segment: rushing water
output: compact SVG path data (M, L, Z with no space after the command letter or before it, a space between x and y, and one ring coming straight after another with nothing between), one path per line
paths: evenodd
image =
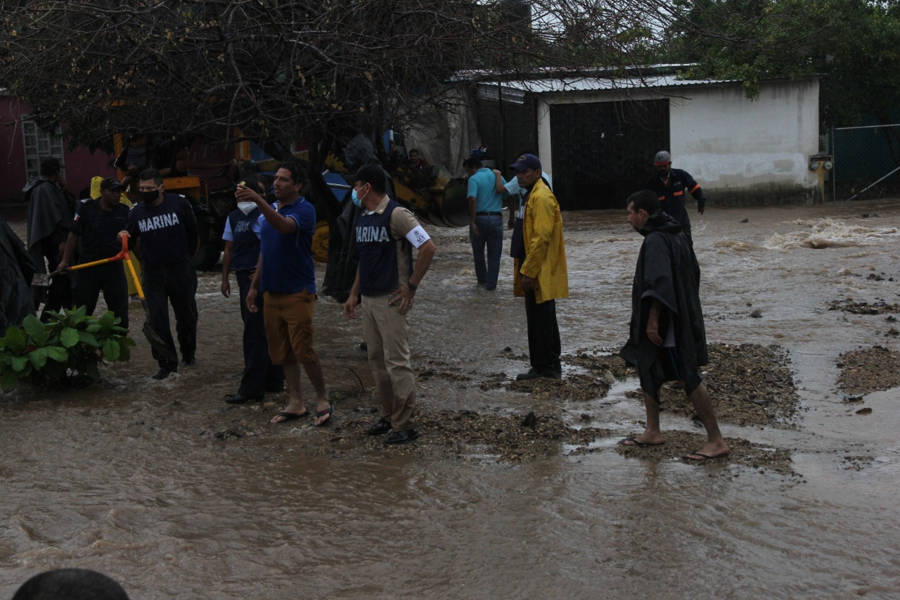
M236 300L220 297L217 274L202 275L198 298L201 313L198 364L161 383L148 379L155 369L143 338L131 363L106 370L103 384L69 394L22 391L0 396L0 597L7 598L28 576L63 565L97 569L118 579L134 599L193 598L800 598L895 597L900 589L900 455L898 389L866 395L872 415L855 416L836 386L838 354L862 346L899 347L882 315L857 315L827 310L831 299L900 303L900 201L800 207L716 209L694 219L694 239L703 274L702 293L710 342L777 344L788 350L802 404L798 429L724 426L725 435L790 450L799 480L735 465L701 466L623 458L603 439L593 453L509 464L482 457L412 459L386 449L361 459L307 457L293 448L306 430L264 425L275 406L253 406L264 434L224 441L211 436L210 422L231 410L220 398L236 389L240 365L240 323ZM528 366L518 357L527 354L523 304L511 295L511 261L505 256L497 292L477 290L465 230L431 228L439 248L436 261L420 289L412 317L414 366L465 376L424 378L420 383L422 410L518 411L528 396L478 386L497 373L515 374ZM565 213L571 298L557 303L564 352L615 350L626 338L631 275L640 241L620 211ZM323 298L317 306L316 341L330 387L351 388L365 378L358 323L343 321L338 304ZM632 384L616 386L590 410L603 428L633 431L643 409L623 394ZM691 423L664 415L663 428L691 429ZM872 457L858 470L847 456Z

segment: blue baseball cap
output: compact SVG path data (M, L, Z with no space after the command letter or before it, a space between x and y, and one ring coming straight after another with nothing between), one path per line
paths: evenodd
M511 169L518 173L527 170L537 169L538 170L543 170L539 158L533 154L522 154L515 162L510 165Z

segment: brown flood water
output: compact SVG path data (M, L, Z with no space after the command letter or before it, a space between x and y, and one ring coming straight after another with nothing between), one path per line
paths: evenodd
M318 436L326 449L330 434L308 426L269 426L278 398L261 405L229 407L220 399L236 389L241 364L238 300L221 298L218 274L201 274L198 364L161 383L148 378L156 369L141 338L131 363L104 369L105 382L86 390L48 394L26 389L0 396L0 598L8 598L30 575L55 567L93 567L119 580L133 599L196 598L674 598L888 598L900 591L900 440L899 389L867 394L868 416L856 415L837 386L837 356L848 350L876 345L899 349L884 315L860 315L828 310L830 300L900 303L900 200L818 206L716 209L692 218L710 343L776 344L786 349L802 405L796 428L723 426L724 435L790 451L797 478L731 463L696 467L674 460L624 458L606 437L587 455L565 445L557 456L511 464L477 452L412 458L392 449L311 457L298 448ZM526 343L523 301L511 297L511 260L505 256L497 292L477 290L465 230L430 228L439 250L412 312L414 368L437 373L420 381L422 409L517 413L529 411L528 396L479 385L501 373L511 376L525 368ZM564 353L617 349L626 337L631 276L641 238L628 227L624 211L565 213L571 298L557 303ZM360 324L343 320L336 302L322 298L317 306L316 340L329 388L355 394L370 380L359 349ZM557 406L567 424L588 411L595 427L627 433L639 429L644 410L624 393L637 385L633 380L616 384L602 401ZM336 420L366 417L374 402L361 393L337 405ZM234 415L254 425L252 433L239 438L214 435ZM663 428L698 432L690 420L663 414Z

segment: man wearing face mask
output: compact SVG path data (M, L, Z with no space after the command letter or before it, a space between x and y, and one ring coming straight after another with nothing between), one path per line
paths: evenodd
M191 259L197 244L197 224L191 205L184 196L164 193L163 177L153 168L140 172L138 187L141 202L133 207L129 214L126 231L119 234L129 236L131 245L137 244L136 251L142 262L142 282L145 293L151 327L166 343L169 351L163 352L154 347L153 354L159 365L159 370L153 379L164 379L178 369L178 357L170 330L168 304L171 303L175 315L177 336L184 365L194 365L195 357L198 313L196 303L197 278Z
M690 228L690 220L687 213L685 203L685 194L689 193L697 202L697 209L700 214L704 213L706 200L700 186L687 171L671 168L671 154L664 149L655 154L653 165L656 173L649 181L648 188L655 192L661 204L662 209L683 226L683 231L692 247L692 240Z
M269 356L263 320L262 297L256 299L260 310L254 313L247 308L246 299L260 254L260 211L255 202L244 200L237 203L237 208L228 215L222 237L224 244L221 291L226 298L230 296L229 272L233 269L239 288L239 299L243 326L243 354L244 368L238 393L225 396L226 403L236 404L261 399L266 391L279 392L283 389L283 370L281 366L272 364ZM265 190L257 180L249 178L240 184L263 194Z
M415 377L410 364L408 312L412 307L415 293L431 263L436 247L412 213L393 200L386 191L384 171L377 165L366 165L355 174L352 201L364 210L357 220L355 232L359 263L353 286L343 308L346 318L354 318L361 294L363 330L366 341L369 364L376 382L376 394L381 403L381 418L368 429L369 435L381 435L393 430L386 440L386 444L405 444L417 439L419 434L413 423L415 415ZM413 268L412 247L419 251Z

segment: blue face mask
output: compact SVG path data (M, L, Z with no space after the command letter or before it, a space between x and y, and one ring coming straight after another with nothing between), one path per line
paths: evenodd
M361 200L358 196L356 189L354 188L352 191L351 197L352 203L356 206L361 208Z

